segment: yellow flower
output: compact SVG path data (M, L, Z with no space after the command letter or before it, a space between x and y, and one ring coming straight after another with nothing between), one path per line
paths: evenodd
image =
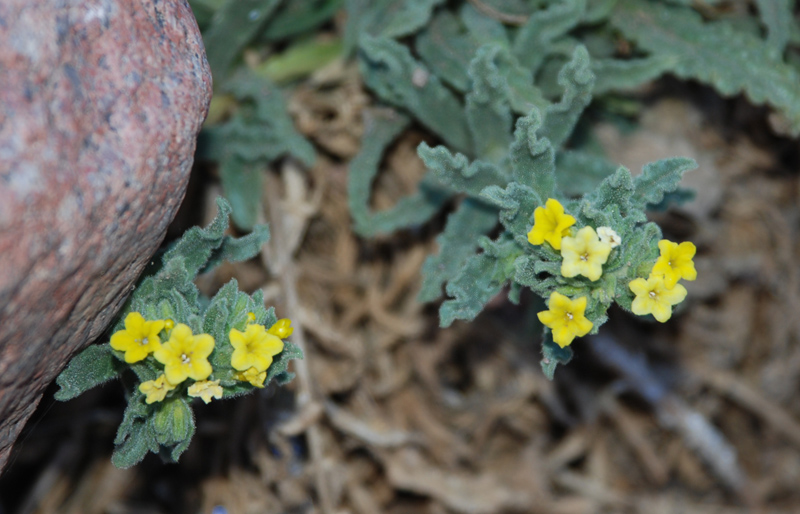
M165 325L164 320L146 321L139 312L131 312L126 317L124 323L125 329L115 332L110 339L110 345L114 350L125 352L124 360L128 363L133 363L141 361L160 347L160 340L158 335Z
M187 392L189 396L195 397L199 397L207 404L213 399L222 399L223 390L219 384L220 380L211 381L206 380L195 383L189 387Z
M663 276L667 288L670 289L682 278L690 281L696 280L697 274L694 264L692 260L696 252L696 248L694 244L690 242L684 242L679 244L663 239L658 244L660 251L660 256L653 267L650 275L657 276Z
M553 292L548 303L549 311L538 312L538 317L541 322L552 330L554 342L563 348L570 344L574 338L584 336L592 329L593 325L584 315L587 303L587 297L580 297L575 300L571 300L567 297L557 292Z
M177 323L172 331L170 339L165 343L154 354L155 359L165 365L165 374L168 381L176 385L189 378L197 381L204 380L212 373L212 368L207 359L214 349L215 343L213 337L207 334L193 335L191 329L183 323Z
M263 388L267 373L264 371L259 372L255 367L251 367L244 371L240 371L233 376L238 380L248 382L252 385L256 387Z
M545 207L537 207L534 212L534 225L528 234L528 241L534 245L540 245L547 241L555 250L561 250L562 238L568 234L569 228L576 223L575 218L570 215L564 213L564 208L558 201L551 198L547 200Z
M632 303L631 309L634 314L641 315L652 314L660 322L666 322L672 315L672 306L682 302L688 293L682 285L677 284L672 288L668 288L662 276L651 275L648 279L638 278L630 282L629 287L636 296Z
M161 374L157 379L144 382L139 385L139 391L146 395L146 403L151 404L157 402L163 401L169 391L173 390L176 386L170 383L166 378L164 374Z
M611 250L611 244L600 240L592 227L587 226L579 230L574 237L565 237L562 242L561 254L563 258L561 269L562 276L570 278L581 274L593 281L598 280L602 274L602 265L606 263Z
M276 336L282 339L289 337L293 332L293 327L291 327L291 320L283 318L279 320L273 325L272 325L268 331L268 333Z
M231 364L236 370L243 371L254 366L258 372L264 371L271 365L273 356L282 352L284 345L280 338L274 334L268 333L263 325L252 324L247 326L244 333L234 328L229 333L230 342L234 349L231 359Z

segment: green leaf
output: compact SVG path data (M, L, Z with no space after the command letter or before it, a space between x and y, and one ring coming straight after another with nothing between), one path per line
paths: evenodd
M361 73L367 86L377 94L383 101L406 110L415 116L420 122L442 138L452 149L467 153L471 147L463 105L455 95L442 84L441 80L413 58L407 47L390 39L365 36L361 39L359 58Z
M755 0L761 19L767 30L767 44L773 51L776 58L780 59L789 41L791 33L793 20L796 19L793 12L796 3L792 0Z
M693 159L685 158L671 158L649 163L644 166L641 174L634 179L635 192L632 200L636 206L642 209L651 204L660 204L665 194L676 190L683 174L687 171L697 168L697 164Z
M558 171L556 175L556 182L559 190L567 196L575 197L592 192L604 179L612 174L617 170L617 166L601 156L592 155L586 152L578 150L560 151L556 157L556 167Z
M203 316L203 332L212 336L218 346L227 341L228 337L226 326L228 318L230 314L230 307L235 301L238 291L238 284L235 279L231 279L228 283L223 286L211 300Z
M493 256L484 253L470 256L456 277L447 283L446 289L447 295L453 298L447 300L441 305L439 313L440 317L440 326L444 328L448 327L457 319L472 320L481 312L486 304L502 290L502 285L494 280L491 272L495 268L497 261Z
M746 32L738 31L727 21L704 22L699 14L690 9L670 6L654 2L643 2L636 0L620 0L611 18L611 23L628 38L634 40L639 48L653 55L675 59L670 71L682 79L695 79L713 86L722 94L728 96L744 92L753 103L772 105L789 120L793 136L800 133L800 73L777 57L773 46Z
M268 22L261 35L266 41L277 41L295 36L311 30L331 19L343 4L343 0L305 0L301 1L284 1L279 9Z
M346 9L348 16L345 32L345 48L349 51L354 48L359 39L366 35L387 38L397 38L413 34L427 24L431 17L433 8L444 0L345 0Z
M251 230L257 221L261 202L264 165L260 163L248 162L236 155L225 158L220 162L219 171L224 196L229 200L232 206L232 219L239 228L246 231Z
M633 59L593 59L591 68L596 78L593 93L598 95L612 91L621 91L634 89L639 87L643 84L659 77L675 65L676 61L675 57L670 55L657 55L649 57Z
M253 71L277 84L284 84L305 77L322 68L343 55L343 46L341 40L337 39L319 38L320 39L303 40L294 44L281 53L272 55L262 64Z
M484 189L481 196L490 204L500 209L500 220L504 227L522 244L527 245L527 232L533 227L533 214L536 208L542 204L537 194L529 187L516 182L511 182L505 189L494 186Z
M222 262L243 262L256 256L261 252L262 246L270 240L270 232L267 225L256 225L250 234L237 238L230 236L225 236L222 240L222 244L213 251L203 271L214 268Z
M529 115L518 119L514 135L514 141L510 148L510 155L513 180L532 189L539 199L538 205L543 205L544 201L554 195L555 179L555 155L550 140L540 138L536 135L541 126L541 117L538 110L534 109Z
M545 60L552 42L567 33L579 23L585 11L586 5L586 0L563 0L554 2L546 9L538 11L532 14L525 25L520 28L513 43L513 52L521 64L535 75Z
M499 163L505 155L511 139L512 120L509 99L510 93L507 80L499 71L499 66L495 61L507 60L510 56L500 45L491 44L479 48L469 67L472 88L466 97L466 107L467 121L474 144L473 150L476 155L493 163Z
M193 436L195 424L192 410L184 398L173 398L158 403L155 414L152 418L152 427L157 442L163 446L171 446L174 444L183 442Z
M207 228L193 227L186 231L179 241L172 246L164 255L162 259L165 269L171 263L181 259L184 264L186 275L191 280L204 268L214 250L221 245L228 227L228 221L231 211L231 206L227 201L221 198L217 198L218 213ZM167 271L161 270L155 276L160 279L165 279L177 271Z
M108 344L89 346L72 359L66 369L57 377L56 382L60 387L53 397L60 401L67 401L98 385L117 377L122 368L121 363L114 357L113 352Z
M455 319L472 320L479 314L484 307L502 288L514 274L514 262L522 252L511 234L503 233L497 240L492 241L486 237L481 237L478 242L484 251L467 259L458 275L446 284L446 294L452 298L445 301L440 308L440 327L449 327Z
M594 83L594 76L591 69L588 53L584 46L577 46L573 53L572 60L563 67L558 77L558 82L564 91L561 101L557 104L552 104L545 109L543 125L539 133L541 137L549 139L554 148L558 148L564 144L573 131L578 120L591 100L591 94Z
M508 48L509 42L506 33L501 24L489 17L481 15L470 4L463 4L457 17L451 11L444 10L436 14L428 25L420 32L415 41L416 50L427 65L443 80L460 92L466 92L471 84L468 72L469 66L478 49L485 44L495 43Z
M497 166L484 161L477 160L470 163L465 155L458 153L454 155L444 146L430 147L423 141L417 148L417 152L434 178L457 192L464 192L477 197L484 188L493 185L504 185L508 180Z
M280 0L228 0L220 10L212 18L210 26L203 35L207 58L216 84L222 84L232 63L242 50L253 38L261 27L265 25L274 9L280 4Z
M447 199L443 191L434 189L423 182L420 186L420 190L414 195L402 199L392 208L378 213L369 209L372 182L377 173L385 148L410 124L407 117L389 109L369 109L365 111L365 123L364 138L359 152L350 163L348 182L348 200L355 231L363 236L371 236L388 233L403 227L424 223L438 211Z
M552 337L552 333L549 329L545 329L542 344L542 353L543 357L541 361L541 365L543 373L549 380L553 380L555 371L558 364L566 364L570 362L573 356L573 351L569 346L562 348L553 341Z
M427 257L422 269L422 286L417 300L423 302L431 301L441 296L443 284L456 276L468 258L474 254L477 248L477 238L489 232L497 223L497 211L471 198L466 198L448 218L443 232L436 240L439 247L439 254Z
M266 78L250 70L241 70L225 85L225 91L231 93L238 101L238 111L226 124L204 130L198 145L198 158L221 161L233 155L249 162L258 162L265 163L287 154L294 156L308 167L315 162L315 151L312 145L298 133L286 107L287 103L281 90Z
M294 374L287 371L288 367L290 361L305 358L299 347L288 341L284 341L284 348L282 352L277 355L268 369L265 384L266 385L274 381L279 385L283 385L292 380Z
M122 421L118 429L114 442L116 446L111 460L115 466L123 469L128 468L140 462L149 451L157 452L158 448L154 433L146 418L152 414L152 408L145 403L143 394L136 389L128 397L128 405L124 413Z
M137 420L131 425L129 434L121 443L116 446L111 458L111 462L118 468L127 469L142 461L149 451L157 451L158 446L151 428L145 421Z

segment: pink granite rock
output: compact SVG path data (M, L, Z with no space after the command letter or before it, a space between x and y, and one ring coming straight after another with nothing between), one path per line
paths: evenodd
M5 0L0 3L0 471L5 465L15 438L41 398L42 392L73 356L101 334L126 299L136 278L158 247L185 193L196 141L211 95L211 78L197 25L186 0Z

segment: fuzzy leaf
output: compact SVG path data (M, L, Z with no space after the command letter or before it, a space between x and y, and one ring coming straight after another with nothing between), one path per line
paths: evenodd
M737 30L727 21L704 22L699 14L690 9L670 6L654 2L643 2L636 0L620 0L611 18L611 23L628 38L634 40L639 48L658 56L673 58L675 63L670 71L681 78L698 80L713 86L722 94L729 96L744 92L754 104L769 104L779 110L790 123L793 136L800 133L800 72L780 60L775 54L774 47L747 32Z
M538 197L538 204L542 206L545 200L553 196L555 184L555 155L550 140L539 138L537 134L541 126L541 117L538 110L534 109L529 115L517 120L513 143L510 148L510 155L513 180L532 189Z
M523 67L529 70L535 75L543 63L547 55L552 42L565 34L579 23L586 7L586 0L563 0L556 2L552 2L548 8L536 12L531 15L525 25L520 28L513 43L513 52Z
M596 78L593 94L597 95L613 91L628 90L636 88L647 82L655 79L671 68L675 66L676 60L672 55L656 55L650 57L634 59L593 59L591 68Z
M359 57L361 73L367 86L371 89L384 101L408 111L424 125L442 138L455 151L468 152L471 147L463 105L450 90L443 85L438 77L432 74L420 63L415 61L406 47L392 40L365 36L361 39Z
M270 232L267 225L257 225L253 227L252 232L244 236L237 238L230 236L225 236L222 240L222 244L213 251L202 271L213 269L222 262L241 262L252 258L259 254L263 245L269 241L270 237Z
M281 90L266 78L248 70L243 70L236 74L226 86L225 91L231 93L239 102L239 109L230 121L220 127L215 127L205 130L205 138L201 141L207 148L200 148L200 156L206 158L220 160L230 155L235 155L247 161L269 161L286 154L292 155L309 167L315 160L315 152L313 146L295 130L294 124L286 108L287 103Z
M649 163L643 167L642 173L634 179L635 190L632 201L636 207L643 209L648 205L660 203L665 194L676 190L684 173L697 167L696 163L693 159L685 158L671 158Z
M348 199L351 215L354 221L354 230L363 236L372 236L390 232L400 228L424 223L440 209L447 197L442 191L434 189L426 184L420 184L420 190L416 194L402 199L393 208L379 212L374 212L369 209L372 182L377 173L385 149L408 125L409 119L403 115L388 109L365 110L365 135L359 152L350 163L348 183Z
M789 41L794 17L793 10L796 2L792 0L756 0L756 4L762 21L767 29L767 45L772 48L776 58L780 59Z
M155 415L151 418L153 431L157 442L163 446L171 446L175 444L191 438L194 432L194 418L192 410L184 398L174 398L157 403Z
M450 187L457 192L464 192L477 197L484 188L493 185L505 184L507 179L498 167L488 162L477 160L470 163L466 156L459 153L454 155L444 146L430 147L423 141L417 148L418 154L425 164L431 175L438 181Z
M397 38L413 34L427 24L431 17L433 8L444 0L345 0L346 9L348 16L345 32L345 46L349 52L363 35Z
M616 171L617 166L602 157L577 150L559 152L556 157L556 166L558 171L556 175L556 182L559 190L568 196L575 197L590 193L607 177Z
M542 352L543 358L541 362L542 371L549 380L553 380L555 371L558 364L566 364L570 362L573 356L573 351L569 346L562 348L553 341L552 337L552 333L549 329L545 329L542 344Z
M542 204L538 196L532 189L517 182L511 182L506 189L494 186L484 189L481 196L492 205L500 209L500 220L503 225L518 241L527 245L527 233L533 225L533 213L536 207Z
M512 120L509 104L509 89L507 80L499 71L497 62L509 56L500 45L489 45L479 48L469 67L472 89L466 97L466 106L467 120L474 146L475 155L494 163L499 162L506 153L511 137Z
M565 90L560 103L549 105L545 111L543 124L539 134L541 137L549 139L554 148L558 148L563 145L571 134L578 120L591 100L591 94L595 79L591 69L588 53L584 46L577 46L573 53L572 60L565 65L559 74L558 83Z
M267 376L265 381L265 385L274 381L279 385L284 385L293 379L294 374L288 371L288 366L290 361L305 358L299 347L288 341L284 341L284 348L282 352L278 354L273 362L267 370Z
M214 250L221 246L228 226L228 221L231 211L231 205L222 198L217 198L217 214L210 224L205 228L193 227L186 231L179 241L172 246L163 256L162 261L165 267L177 259L181 259L190 281L205 267ZM172 273L169 272L158 272L155 277L165 277Z
M493 279L493 271L497 264L497 259L490 255L483 253L472 256L466 261L458 275L452 280L447 283L446 290L448 296L453 297L444 302L440 308L440 326L444 328L449 327L456 319L471 320L475 318L492 298L500 292L503 286Z
M223 159L220 163L219 172L224 196L230 201L232 208L232 218L234 223L243 230L247 231L252 229L258 218L258 212L261 206L262 187L264 167L262 163L248 162L235 155Z
M418 297L418 301L425 302L431 301L441 296L443 284L456 276L468 258L474 254L477 247L477 239L491 230L497 223L497 211L474 199L466 198L453 213L449 215L443 233L436 238L439 249L438 254L429 256L424 263L422 270L422 287Z
M136 420L130 427L128 435L121 443L116 446L111 458L111 462L118 468L125 469L129 468L142 461L149 451L157 452L158 446L149 423L142 420Z
M344 2L343 0L305 0L303 1L294 1L282 2L281 8L272 16L261 34L266 41L275 41L293 37L313 29L329 20L340 8Z
M109 345L102 344L89 346L73 358L57 378L56 382L60 387L53 397L60 401L67 401L94 387L117 377L121 370L121 364L114 356Z
M428 66L443 80L460 92L465 92L469 89L470 81L468 73L469 66L478 49L488 43L496 43L508 47L509 43L505 31L500 23L488 17L481 15L468 3L461 7L458 17L446 9L435 15L429 24L420 32L415 41L416 50Z
M280 4L280 0L228 0L216 13L212 19L210 27L206 30L203 36L207 59L216 83L222 84L233 61L264 25L275 8Z
M158 452L158 446L151 426L147 419L152 410L144 401L144 395L136 389L128 399L128 405L124 413L122 421L118 429L114 442L116 446L111 461L115 466L123 469L131 467L141 461L149 451Z

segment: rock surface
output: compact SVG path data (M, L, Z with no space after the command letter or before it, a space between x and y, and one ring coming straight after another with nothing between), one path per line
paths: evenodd
M193 159L196 137L207 111L211 93L211 79L200 34L186 0L39 0L6 0L0 3L0 472L7 463L13 443L47 387L72 356L100 335L127 297L134 282L157 248L183 197Z

